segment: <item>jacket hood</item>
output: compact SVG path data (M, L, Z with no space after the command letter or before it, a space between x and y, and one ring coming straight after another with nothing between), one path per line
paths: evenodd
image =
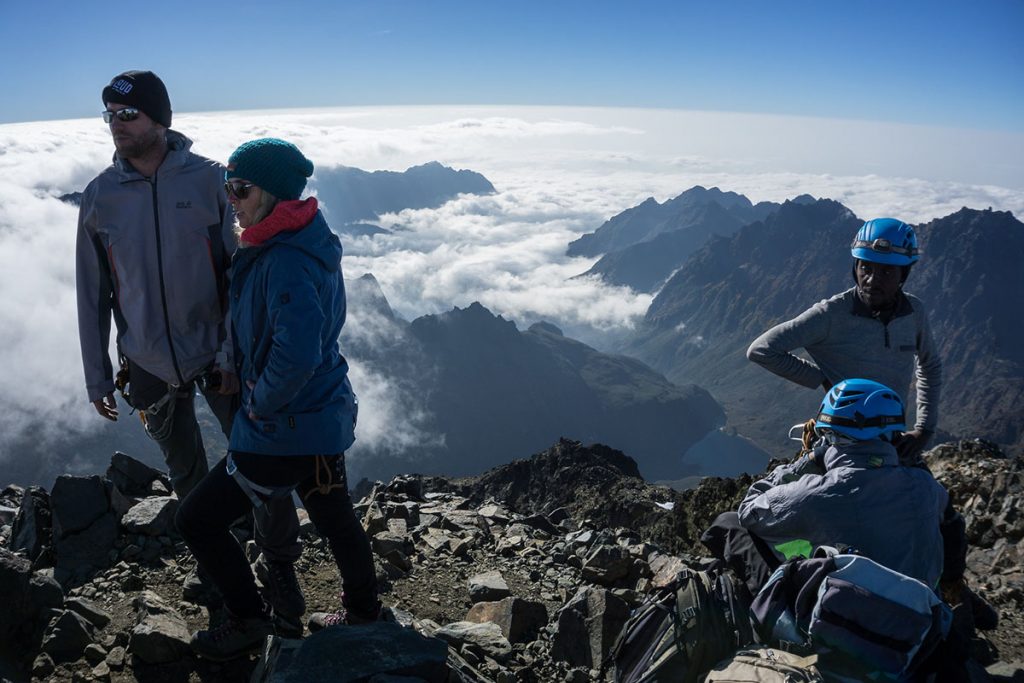
M336 234L331 231L323 216L322 211L317 210L311 222L306 226L298 230L281 232L269 239L261 245L247 248L252 249L268 248L275 245L282 245L301 250L320 263L325 270L332 271L338 268L343 252L340 240Z
M160 170L182 166L188 161L189 155L193 142L190 138L176 131L168 129L165 136L168 147L168 153L160 167ZM122 157L115 151L112 158L113 164L120 174L122 181L138 179L142 177L128 161Z
M824 456L824 462L826 470L830 470L840 467L849 467L859 469L868 469L882 467L893 467L899 464L898 454L894 446L887 442L877 439L855 442L838 447L834 446L829 447Z

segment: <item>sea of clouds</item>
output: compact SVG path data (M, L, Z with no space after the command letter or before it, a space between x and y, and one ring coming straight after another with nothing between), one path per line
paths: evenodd
M223 162L241 141L272 135L294 141L321 169L343 165L372 170L399 170L430 161L481 172L496 186L495 195L460 197L437 209L407 211L382 217L381 225L395 227L390 234L346 240L345 273L349 279L373 272L394 310L406 320L479 302L523 327L538 320L550 320L570 334L602 347L627 334L648 307L652 297L578 276L595 260L565 257L567 243L650 195L662 202L697 184L743 193L753 201L781 201L804 193L836 199L864 218L890 214L915 223L943 216L965 206L1024 212L1024 135L792 117L659 110L480 107L391 107L175 115L174 127L196 141L193 150ZM107 127L96 119L0 125L0 339L4 358L0 375L0 463L12 456L11 445L29 436L38 444L54 444L107 427L85 400L77 337L73 265L77 210L56 197L82 189L110 160L112 149ZM353 381L361 395L359 442L366 450L413 448L417 442L444 437L419 431L416 409L402 396L399 378L369 372L353 363ZM318 191L315 174L309 190Z

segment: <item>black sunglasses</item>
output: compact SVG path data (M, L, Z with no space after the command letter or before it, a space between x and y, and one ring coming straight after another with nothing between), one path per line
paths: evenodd
M226 192L230 196L243 201L249 194L250 189L257 186L253 183L234 183L229 181L224 184Z
M102 116L105 123L110 124L115 117L120 121L127 122L136 120L140 113L139 109L132 107L126 107L116 111L106 110L102 112Z

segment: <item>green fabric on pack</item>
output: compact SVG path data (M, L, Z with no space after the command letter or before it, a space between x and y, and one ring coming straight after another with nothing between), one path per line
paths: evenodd
M774 546L775 550L783 554L787 561L797 557L810 558L813 551L813 547L809 541L802 539L795 539Z

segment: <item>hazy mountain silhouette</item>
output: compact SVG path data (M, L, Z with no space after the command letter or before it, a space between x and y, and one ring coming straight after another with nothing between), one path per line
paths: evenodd
M708 189L696 186L661 204L651 198L612 217L594 232L582 236L569 244L567 252L569 256L594 256L619 251L640 243L648 242L665 233L693 230L694 247L698 246L711 234L731 234L742 225L763 218L778 207L776 203L764 202L754 205L745 196L732 192L723 192L715 187ZM709 205L716 205L720 212L708 215ZM715 221L723 221L716 229Z
M352 167L338 167L318 169L311 184L323 204L326 217L334 229L340 232L347 232L346 224L365 224L354 228L360 235L368 232L367 221L373 221L383 214L399 212L404 209L436 208L460 194L489 194L495 192L493 185L481 174L468 170L456 170L433 161L422 165L412 167L403 172L387 171L370 172Z
M767 219L746 226L730 238L715 237L693 255L664 286L648 310L642 327L628 350L678 382L694 382L708 390L726 408L730 424L773 454L783 455L792 449L785 439L785 428L812 415L820 402L820 394L780 379L746 360L744 351L752 340L769 327L852 285L849 240L863 221L838 202L822 200L807 204L789 201ZM910 275L906 289L924 301L945 368L940 411L940 429L960 436L985 435L1012 446L1021 446L1024 414L1019 408L1024 395L1024 348L1020 343L1022 323L1014 311L1024 310L1024 226L1009 213L963 209L956 214L916 227L925 253Z
M360 474L382 477L410 469L410 456L417 471L430 474L469 475L543 448L545 443L563 436L589 442L598 441L631 450L645 476L651 479L679 478L687 473L681 459L688 448L725 420L720 407L698 386L677 387L636 359L604 354L580 342L564 337L556 326L540 322L523 333L511 322L475 303L467 308L415 319L405 330L405 341L377 354L370 362L378 369L402 367L402 376L422 398L421 408L430 416L425 428L443 439L436 444L424 444L409 453L375 453L360 464Z

